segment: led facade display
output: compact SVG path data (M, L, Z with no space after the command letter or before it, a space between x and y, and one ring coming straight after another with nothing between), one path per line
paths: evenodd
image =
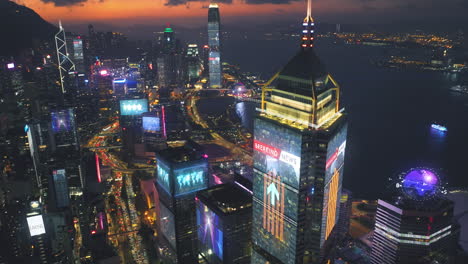
M162 203L160 203L160 228L162 233L172 246L174 248L176 248L175 229L175 221L174 214Z
M298 199L298 188L300 180L301 147L302 139L301 134L285 127L257 118L254 127L254 164L255 170L253 182L253 227L253 242L283 262L289 264L295 263L296 247L297 221ZM266 263L254 261L251 263Z
M157 163L157 181L160 186L168 193L170 194L172 193L171 190L172 190L171 186L171 182L169 176L170 172L170 168L166 165L160 160L158 158Z
M161 128L160 127L160 119L159 117L151 116L143 116L142 120L143 126L143 131L147 133L155 133L160 132Z
M222 223L221 219L204 204L200 200L197 204L197 217L198 235L198 239L201 244L200 247L200 251L204 254L206 258L211 259L213 254L218 257L222 262L223 258L223 240Z
M253 242L269 252L271 254L279 259L284 263L295 263L295 253L297 226L297 209L298 199L297 190L281 182L281 177L272 173L263 173L256 170L254 175L253 190L254 195L253 200L253 227Z
M73 44L74 58L77 59L84 59L83 50L83 42L81 38L76 38L73 40Z
M72 107L68 109L51 112L52 129L54 133L69 132L73 130L74 130L75 125L75 121L74 114Z
M196 191L207 187L207 171L206 164L202 163L204 164L196 165L191 167L178 169L174 170L175 182L175 196L191 193Z
M68 185L66 175L66 173L64 169L59 169L61 170L53 170L53 180L56 197L56 204L58 208L68 207L69 205L69 196Z
M124 116L133 115L139 115L145 112L148 112L148 103L147 99L134 99L130 100L120 100L120 114Z
M257 118L254 125L254 167L265 173L271 172L281 176L281 181L295 188L298 188L299 184L302 136L294 131L268 122Z
M37 215L33 216L27 217L27 221L31 237L41 235L46 233L46 232L43 220L42 215Z
M321 245L323 244L330 234L338 219L339 207L339 198L341 194L341 188L343 173L345 153L347 132L347 125L343 125L338 132L329 142L327 149L324 195L322 218Z

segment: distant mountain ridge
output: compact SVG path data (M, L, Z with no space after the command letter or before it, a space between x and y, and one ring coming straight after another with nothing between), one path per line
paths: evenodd
M54 40L54 35L58 30L58 28L52 25L40 17L36 12L31 9L7 0L0 0L0 34L2 40L0 42L0 55L7 56L17 55L21 50L35 47L39 42L47 41L52 44Z

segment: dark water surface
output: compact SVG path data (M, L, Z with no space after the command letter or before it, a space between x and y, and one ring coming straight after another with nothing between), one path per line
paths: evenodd
M354 192L356 197L369 198L377 198L390 189L388 178L416 166L427 166L440 170L442 176L449 186L460 187L468 187L468 97L452 93L448 90L453 85L466 82L468 77L459 75L435 72L422 72L413 70L401 71L376 67L369 63L369 59L377 59L394 52L391 48L343 45L337 45L326 39L317 42L317 53L326 65L328 70L342 87L343 104L348 114L348 134L344 181L344 187ZM296 41L245 41L237 43L227 43L225 47L224 60L240 66L242 70L262 73L265 79L287 62L297 49ZM244 126L251 129L255 112L255 104L242 102L236 105L236 109L242 120ZM201 101L200 110L203 114L206 110L212 114L225 108L230 100L212 98ZM446 135L430 132L430 124L434 122L446 125L449 131Z

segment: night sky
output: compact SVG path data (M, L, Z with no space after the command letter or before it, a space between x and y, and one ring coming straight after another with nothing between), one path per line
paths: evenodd
M45 19L54 23L60 19L67 24L100 23L119 26L139 24L150 24L171 22L185 27L200 26L206 23L208 1L189 0L35 0L16 0L15 2L22 4L33 9ZM313 0L313 16L323 22L334 23L401 24L407 21L429 25L436 25L440 24L464 27L468 24L468 0ZM305 7L304 0L219 0L223 23L235 25L246 21L257 21L263 23L296 19L303 16Z

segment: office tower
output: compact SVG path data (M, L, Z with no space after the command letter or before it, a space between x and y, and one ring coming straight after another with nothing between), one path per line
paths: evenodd
M212 3L209 5L208 16L208 34L209 56L209 60L208 64L209 70L209 78L210 88L221 88L222 73L220 57L220 17L218 5L216 3Z
M201 68L201 63L199 55L199 50L197 44L188 44L187 52L186 56L187 64L187 72L189 84L199 79Z
M165 29L163 34L162 45L162 49L164 54L169 54L175 51L176 47L175 33L174 32L170 25L168 24Z
M159 222L158 224L159 244L158 254L164 263L197 263L197 228L195 208L195 192L206 188L208 184L208 162L200 145L190 141L183 146L170 148L160 151L156 153L157 165L157 187L159 195L159 208L160 214L158 218Z
M76 71L75 65L69 57L68 49L67 48L66 37L65 32L62 26L61 22L59 22L59 32L55 35L56 51L57 51L58 67L60 75L60 82L62 93L65 94L70 92L70 87L72 86L74 75Z
M343 238L349 231L350 219L352 211L352 193L348 190L343 189L341 194L340 201L340 208L338 221L337 226L337 230L336 230L339 238Z
M196 197L198 234L198 248L200 257L209 264L235 264L250 263L251 249L252 207L252 194L233 183L218 185L208 189L198 192Z
M339 104L340 88L315 53L313 46L314 40L314 23L310 13L311 5L309 0L307 16L304 20L302 41L300 50L271 81L277 81L274 88L263 88L260 115L255 118L254 130L253 227L252 237L253 247L252 263L283 263L288 264L311 263L319 263L323 254L322 249L325 242L330 237L338 219L347 131L346 117ZM270 98L265 97L266 92L270 92Z
M165 140L166 142L165 123L165 110L164 106L157 109L156 112L143 114L142 119L142 125L143 141L147 147L148 151L151 151L155 149L162 148L166 145Z
M459 228L453 219L454 203L444 197L439 177L431 170L423 168L417 168L404 173L396 186L401 192L395 198L378 201L371 256L371 263L375 264L422 263L453 263L456 251L459 234Z
M70 56L75 64L76 70L79 74L82 74L87 73L86 71L84 59L84 55L83 40L82 36L78 35L70 35L71 36L67 36L67 41L69 37L70 39L71 45L69 45L70 49Z

